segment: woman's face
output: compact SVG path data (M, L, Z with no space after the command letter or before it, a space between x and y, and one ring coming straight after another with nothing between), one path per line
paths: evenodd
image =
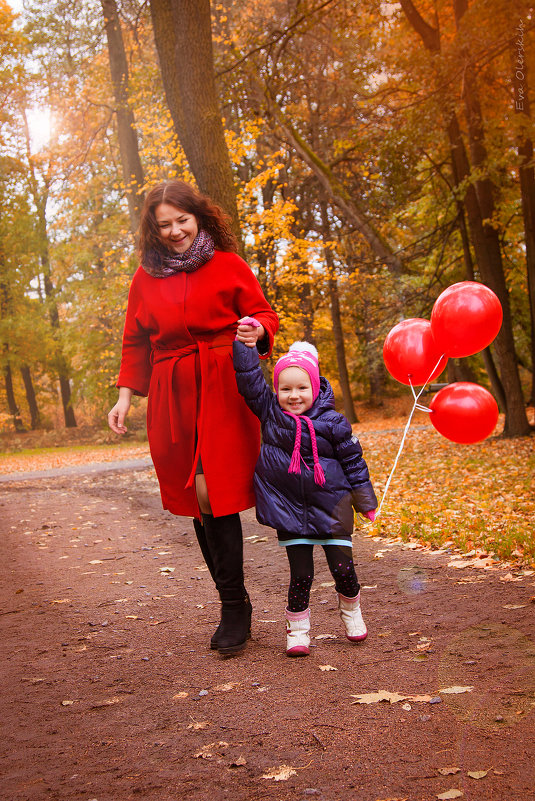
M162 243L166 245L170 250L180 254L184 253L189 249L198 233L198 224L195 216L187 212L181 210L172 205L165 203L161 203L155 209L155 217Z

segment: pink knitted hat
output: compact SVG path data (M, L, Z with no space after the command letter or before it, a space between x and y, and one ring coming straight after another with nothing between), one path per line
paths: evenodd
M273 380L275 392L278 392L278 388L279 376L282 370L291 367L297 367L305 371L309 376L312 388L313 398L315 400L319 394L320 384L320 379L318 363L318 352L314 345L307 342L294 342L290 347L288 352L279 358L275 365Z

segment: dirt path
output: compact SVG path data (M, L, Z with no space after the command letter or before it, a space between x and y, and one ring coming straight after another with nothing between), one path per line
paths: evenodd
M329 573L319 552L312 601L314 648L309 659L289 660L284 654L283 612L287 579L286 559L270 530L256 524L252 511L243 514L248 584L253 603L253 638L242 656L224 660L207 648L219 612L216 596L197 549L190 521L163 513L152 471L148 468L7 482L0 487L1 551L2 724L0 798L6 801L61 801L194 800L359 801L396 800L429 801L452 789L475 801L524 801L533 797L533 753L535 709L534 575L505 569L454 568L450 555L426 553L362 536L355 543L369 638L355 647L343 638ZM354 696L381 691L433 699L360 704Z

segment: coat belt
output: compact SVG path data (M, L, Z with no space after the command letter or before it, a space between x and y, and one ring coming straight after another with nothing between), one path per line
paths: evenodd
M190 488L193 484L197 462L200 454L201 440L205 425L205 412L208 400L208 362L209 350L219 348L230 348L235 336L230 337L220 337L211 341L200 340L180 348L172 349L154 347L151 354L151 363L155 364L165 361L169 361L168 405L170 417L171 440L174 444L179 441L177 435L180 424L175 403L173 399L173 375L175 367L179 360L198 353L200 368L201 382L200 405L198 419L194 421L198 433L192 468L184 488Z

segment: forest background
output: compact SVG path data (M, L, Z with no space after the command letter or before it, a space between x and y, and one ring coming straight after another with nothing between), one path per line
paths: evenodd
M531 433L527 407L534 403L535 295L535 181L531 116L533 49L528 47L533 27L533 3L504 0L402 0L398 3L340 0L199 0L25 0L19 14L0 0L0 179L2 198L0 213L0 430L104 426L107 410L113 405L128 287L137 265L135 241L140 209L147 187L172 176L194 181L230 213L245 256L282 321L274 357L298 337L312 340L320 349L322 369L334 385L340 407L353 423L359 403L377 407L408 391L387 375L381 355L387 332L403 318L429 317L434 300L447 285L464 280L482 281L496 291L505 313L502 328L493 345L469 359L450 359L443 381L471 380L489 387L500 405L506 437ZM143 405L132 422L142 430Z

